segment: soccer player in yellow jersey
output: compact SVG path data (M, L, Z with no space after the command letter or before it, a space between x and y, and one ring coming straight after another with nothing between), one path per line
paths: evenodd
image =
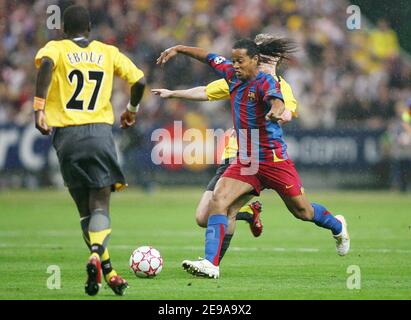
M181 98L190 100L205 101L227 100L230 99L229 87L225 79L220 79L210 83L206 86L201 86L183 90L153 89L153 93L163 98ZM208 206L213 194L214 189L219 179L228 167L232 160L237 156L238 148L235 131L231 130L230 136L223 153L221 165L217 169L216 174L210 181L196 209L196 221L199 226L206 228L208 219ZM293 94L291 86L281 77L276 75L276 68L281 59L277 57L265 56L263 62L259 67L262 72L272 74L280 84L282 94L284 99L285 109L281 122L284 123L291 121L292 117L296 115L297 102ZM229 208L233 212L239 212L233 216L238 220L244 220L249 223L251 231L255 237L260 236L263 228L260 217L262 206L258 200L240 208L236 207ZM228 228L223 240L219 259L221 260L228 248L235 229L235 220L231 219L229 222ZM255 41L258 44L275 39L272 35L264 34L260 34L256 36ZM285 54L289 50L284 49L282 53ZM290 45L289 51L293 51ZM254 195L250 195L251 200Z
M115 294L122 295L128 286L127 282L116 273L111 264L107 245L111 232L109 209L110 192L126 187L126 181L118 163L112 132L114 117L110 101L114 74L129 82L131 87L130 102L121 116L121 128L127 128L133 125L145 87L144 74L123 54L115 47L93 40L88 40L90 28L90 19L88 11L83 6L70 6L63 13L65 40L51 41L38 51L34 61L38 71L34 104L36 128L45 136L53 133L52 142L57 154L63 179L79 211L83 237L91 252L86 268L87 278L84 291L89 295L96 295L101 285L102 272L106 281Z

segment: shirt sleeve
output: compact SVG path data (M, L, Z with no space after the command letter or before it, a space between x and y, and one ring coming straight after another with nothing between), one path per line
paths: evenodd
M223 77L226 81L231 80L234 76L235 75L234 68L231 61L226 59L225 57L212 53L211 53L207 55L207 61L208 63L220 77Z
M273 76L267 74L262 88L264 97L263 99L265 103L269 106L270 106L269 100L274 98L278 98L284 102L284 100L283 96L281 92L280 84L279 82L275 80Z
M132 85L144 77L143 71L138 68L129 58L122 53L116 48L114 63L114 74L118 76L129 83L129 85Z
M298 103L295 97L294 97L292 89L290 85L281 77L280 78L280 84L281 92L283 96L284 100L285 108L292 112L293 116L296 117L298 116L297 109Z
M56 41L50 41L42 48L38 51L35 57L35 67L38 68L40 67L42 58L46 57L51 59L52 60L54 64L53 69L55 68L59 60L59 52L58 47Z
M225 100L230 98L230 94L228 85L225 79L220 79L209 83L206 87L206 94L209 101L221 100Z

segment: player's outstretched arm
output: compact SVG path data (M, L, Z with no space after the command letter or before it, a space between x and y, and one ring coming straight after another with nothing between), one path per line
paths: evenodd
M120 128L126 129L134 125L136 121L136 114L139 108L139 104L143 96L145 88L145 78L143 77L131 86L130 93L130 101L125 111L121 114L120 121Z
M35 111L35 127L44 135L50 135L53 129L47 126L46 120L46 116L44 111L45 107L45 101L52 77L52 72L54 65L53 61L45 56L41 61L41 62L37 76L35 97L34 99L33 108Z
M270 98L269 101L271 105L271 109L270 110L267 114L265 118L270 121L275 122L282 120L282 115L284 114L285 108L283 101L277 98Z
M206 87L204 86L198 86L200 87L189 88L191 89L179 90L157 89L152 89L151 92L155 95L157 95L164 99L173 98L177 98L190 100L201 101L208 101L208 98L206 92Z
M157 60L157 64L163 65L172 58L178 54L183 54L200 61L200 62L207 63L206 59L209 52L206 50L201 48L195 47L190 47L182 45L176 45L178 46L171 47L167 49L162 52Z

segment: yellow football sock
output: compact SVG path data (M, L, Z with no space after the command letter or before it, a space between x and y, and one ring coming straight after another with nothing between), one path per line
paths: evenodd
M253 214L253 212L250 206L248 204L240 208L239 212L246 212L252 214Z
M117 275L117 272L113 269L112 271L105 275L105 278L106 282L109 282L112 277Z
M92 257L97 257L100 261L100 255L99 257L98 253L94 252L90 255L90 259Z
M106 247L101 257L103 271L106 282L109 283L109 282L112 277L117 275L117 273L112 267L110 260L109 252L107 248ZM109 270L110 270L108 273L106 272Z
M108 260L110 258L109 253L107 248L106 247L101 257L101 260L104 261Z

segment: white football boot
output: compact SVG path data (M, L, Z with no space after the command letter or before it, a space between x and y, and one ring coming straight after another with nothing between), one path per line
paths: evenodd
M219 267L214 265L209 261L205 259L199 258L198 260L192 261L188 260L184 260L182 263L183 268L188 272L194 275L203 277L214 278L216 279L219 278Z
M346 255L349 251L350 247L350 240L347 228L347 224L345 218L341 215L337 215L334 217L342 223L342 229L341 233L337 235L333 235L333 236L336 241L336 250L339 255L342 256Z

